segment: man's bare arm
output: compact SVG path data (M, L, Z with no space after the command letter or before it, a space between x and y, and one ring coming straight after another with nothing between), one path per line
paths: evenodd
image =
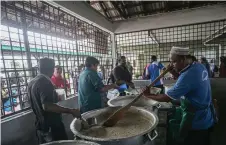
M48 112L63 113L71 114L75 117L76 117L80 118L81 116L79 109L74 109L63 107L57 104L53 103L45 103L42 105L44 110Z
M149 87L147 87L142 90L143 91L143 95L148 98L161 102L170 102L172 99L166 95L165 94L161 94L157 95L150 94Z
M110 84L112 85L105 85L102 89L101 87L101 92L106 92L111 89L116 89L118 86L114 84Z

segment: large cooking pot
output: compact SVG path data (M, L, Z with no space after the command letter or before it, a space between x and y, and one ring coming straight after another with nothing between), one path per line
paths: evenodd
M135 95L132 95L128 96L122 96L115 98L111 99L108 101L108 105L112 107L120 106L124 106L131 102L136 96ZM141 97L138 101L133 104L133 106L142 107L147 108L145 109L152 107L158 107L158 108L160 107L160 103L157 101L143 97Z
M75 127L75 123L76 119L73 120L70 126L70 127L72 131L78 138L94 142L96 142L102 145L142 145L146 143L151 144L152 144L153 141L158 135L155 129L158 123L158 119L156 115L152 112L140 107L134 107L132 106L128 111L132 113L138 113L148 120L150 125L146 125L149 127L145 128L146 129L140 132L143 132L136 135L127 137L121 137L114 139L107 138L103 138L93 137L87 136L81 133L81 131L76 130ZM91 118L95 118L95 121L99 124L106 120L112 113L118 109L120 108L118 107L107 107L102 109L94 110L90 111L83 114L82 115L83 118L87 120L87 119Z
M81 140L82 141L70 140L64 140L60 141L56 141L44 144L41 145L99 145L99 144L87 141L83 141Z

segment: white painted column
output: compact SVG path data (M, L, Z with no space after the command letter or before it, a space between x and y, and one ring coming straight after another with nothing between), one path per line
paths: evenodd
M115 66L117 58L116 53L116 37L114 33L111 33L111 41L112 45L111 43L112 47L112 56L113 62L113 66Z
M220 64L220 57L221 57L223 53L222 52L222 47L220 43L219 45L219 54L218 59L219 57L218 61L219 59L219 66Z

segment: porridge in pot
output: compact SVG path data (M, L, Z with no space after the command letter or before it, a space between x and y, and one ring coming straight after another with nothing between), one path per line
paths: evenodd
M139 134L141 134L148 130L152 126L152 122L146 117L142 114L139 113L139 111L134 111L136 112L127 112L124 117L120 120L118 122L115 126L111 127L94 126L86 130L82 130L80 133L83 135L91 137L106 139L115 139L126 138L138 135Z

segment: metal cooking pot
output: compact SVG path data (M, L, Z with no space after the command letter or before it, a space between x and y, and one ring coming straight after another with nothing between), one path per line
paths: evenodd
M131 102L136 96L134 95L130 95L132 96L123 96L111 99L108 101L108 105L112 107L120 106L124 106ZM133 106L139 107L143 107L148 109L155 106L155 107L159 108L160 107L160 103L157 101L143 97L141 97L138 101L133 104Z
M99 138L87 136L82 134L78 131L75 129L74 124L76 119L73 120L70 126L70 127L72 131L78 138L94 142L96 142L102 145L142 145L146 143L151 144L152 144L152 142L158 135L155 129L158 123L158 119L156 115L152 112L140 107L136 107L132 106L128 111L133 112L138 112L143 115L143 116L149 120L150 120L150 124L149 128L148 128L141 133L136 135L137 136L130 136L132 137L113 139ZM94 110L90 111L83 114L82 113L82 117L85 119L94 118L98 125L99 124L106 120L112 113L118 109L120 108L118 107L107 107L102 109Z
M99 144L87 141L84 141L80 140L82 141L70 140L64 140L60 141L56 141L44 144L41 145L101 145Z

